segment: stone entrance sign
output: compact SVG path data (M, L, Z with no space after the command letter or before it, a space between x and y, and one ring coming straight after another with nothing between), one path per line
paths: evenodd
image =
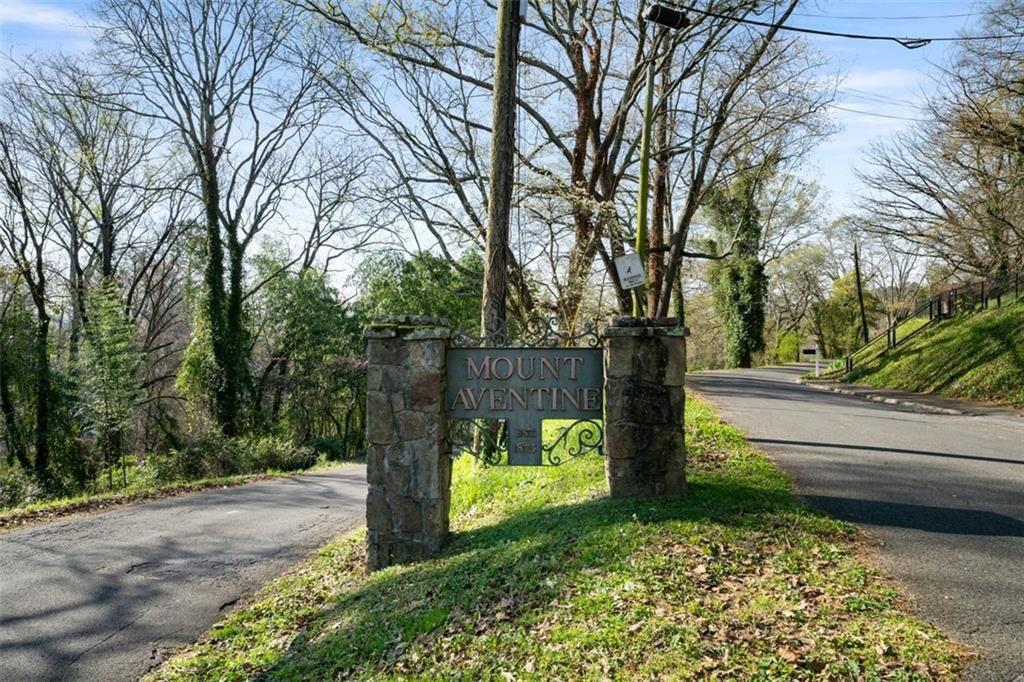
M603 348L517 347L490 348L459 347L445 319L417 316L393 316L376 320L363 333L367 343L367 566L372 570L429 556L439 551L448 535L453 452L474 452L450 431L453 424L479 434L493 429L477 427L503 421L504 439L493 447L510 465L556 464L586 453L603 450L610 493L614 498L680 495L685 491L685 450L682 427L685 365L685 333L675 319L616 318L595 343ZM544 443L543 420L568 420L572 426L554 429ZM559 337L560 345L579 341L577 337Z
M546 419L599 420L602 414L603 354L600 349L514 348L451 348L447 356L445 404L450 418L500 420L505 422L507 461L509 465L542 465L542 421Z

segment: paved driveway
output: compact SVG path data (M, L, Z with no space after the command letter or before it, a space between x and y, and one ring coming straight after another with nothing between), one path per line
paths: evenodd
M794 477L798 490L814 506L862 526L878 543L878 558L883 567L904 584L922 616L957 639L982 649L985 657L967 671L968 679L1006 681L1024 674L1024 419L1010 416L953 416L915 413L853 397L815 390L793 383L807 368L793 367L690 374L686 383L717 406L720 416L744 430L752 440Z
M363 523L366 488L364 467L354 464L339 469L184 496L61 521L0 535L0 681L67 679L98 681L135 680L157 661L168 648L194 641L219 619L225 609L335 535Z

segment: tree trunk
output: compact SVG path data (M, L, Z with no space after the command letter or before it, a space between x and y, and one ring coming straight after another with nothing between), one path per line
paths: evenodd
M35 388L36 394L35 460L34 465L37 477L44 481L48 478L49 460L50 372L48 349L48 336L50 320L45 310L44 304L37 303L37 328L35 344L36 366Z
M69 277L71 300L69 346L69 359L72 366L77 361L82 329L86 319L85 300L85 279L81 266L79 256L81 240L77 227L74 223L71 227L69 254Z
M205 311L210 330L212 351L219 375L215 392L216 416L219 425L226 434L233 436L237 412L237 402L231 394L231 355L229 351L230 341L225 323L224 250L221 234L219 181L212 120L208 120L206 136L200 155L203 169L201 180L205 219L207 257L204 274L205 294Z
M668 178L670 172L668 150L668 141L669 119L667 105L664 96L670 82L670 60L666 59L661 70L659 93L663 99L655 114L657 125L655 133L655 168L653 180L654 190L654 198L648 244L647 273L647 309L653 315L657 310L659 297L663 284L665 255L664 250L668 195Z
M518 14L518 0L499 0L498 4L493 93L492 130L488 208L481 321L481 335L486 336L498 334L500 338L506 334L508 273L507 262L515 145L515 120L516 112L515 91L520 21Z
M230 418L226 420L224 426L226 435L238 435L241 431L241 403L247 385L248 361L248 346L244 329L243 310L243 270L244 252L239 242L237 224L231 224L227 235L229 266L228 297L226 315L226 350L228 355L225 388L227 395Z
M104 206L100 227L100 243L101 251L100 255L101 263L101 277L105 280L112 278L114 273L113 268L114 234L114 222L113 217L109 214L109 210Z
M6 435L5 439L9 464L15 461L26 471L30 471L32 467L25 445L21 435L10 387L10 374L6 351L0 347L0 410L3 414Z

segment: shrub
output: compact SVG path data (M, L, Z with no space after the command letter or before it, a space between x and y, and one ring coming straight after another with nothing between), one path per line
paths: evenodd
M146 461L147 477L163 483L263 472L268 470L293 471L307 468L316 463L316 453L312 448L294 445L286 439L271 437L251 437L229 438L219 434L212 434L168 453L150 455Z
M335 461L344 459L355 455L350 447L343 438L331 437L324 436L311 439L307 445L320 457L327 461Z
M20 506L31 503L41 496L41 491L33 479L20 468L0 465L0 508L7 508Z
M296 446L286 439L270 437L239 439L237 446L241 457L245 462L247 473L271 470L292 471L308 468L315 464L317 454L312 448L304 446Z
M168 453L151 455L147 460L147 466L153 469L153 478L166 483L181 481L232 475L244 473L244 468L240 463L235 441L218 433L214 433L189 443L181 448L173 449Z

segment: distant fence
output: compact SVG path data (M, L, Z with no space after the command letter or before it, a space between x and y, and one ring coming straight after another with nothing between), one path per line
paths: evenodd
M1017 274L948 287L931 297L906 316L892 324L879 334L857 349L829 368L833 372L851 373L856 366L880 357L909 340L937 321L964 314L971 314L1021 301L1024 290L1024 276Z

